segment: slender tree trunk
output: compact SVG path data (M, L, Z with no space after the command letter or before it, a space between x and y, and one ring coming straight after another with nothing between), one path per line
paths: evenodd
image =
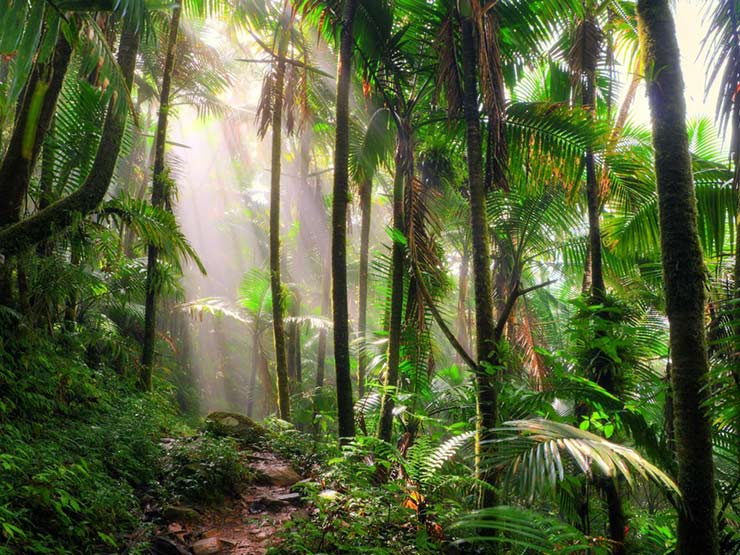
M326 353L327 341L327 331L323 326L319 333L317 358L316 379L316 387L320 388L324 386ZM329 312L331 299L331 269L325 266L322 278L322 297L321 312L322 316L326 316Z
M302 390L301 346L301 326L296 320L289 323L287 356L288 360L288 373L291 383L291 392L294 394L300 394ZM291 304L291 316L296 319L300 314L300 296L298 290L294 290L294 296L295 302Z
M360 256L359 279L359 302L358 329L360 337L360 342L358 358L358 371L357 375L358 385L358 397L363 398L365 391L365 378L367 367L367 354L366 350L367 330L367 310L369 263L369 250L372 202L372 179L368 178L361 184L360 193L361 221Z
M296 326L296 335L295 358L296 377L297 383L297 391L302 394L302 344L301 346L302 338L302 327L299 323Z
M55 49L50 62L45 64L36 64L25 87L19 106L15 124L6 154L0 167L0 227L4 227L18 221L23 201L27 194L32 173L44 139L53 118L57 102L71 56L72 49L64 34L60 31Z
M296 381L297 377L296 364L296 350L297 328L295 322L289 322L286 328L286 347L287 369L288 378L292 393L295 393L297 384ZM291 311L290 316L295 316L295 312Z
M604 302L606 292L603 274L600 222L601 204L593 152L589 150L586 155L587 195L589 230L589 250L590 270L590 292L594 302L598 304Z
M468 2L469 14L462 10L462 48L464 88L463 108L466 126L467 156L470 196L474 289L475 297L477 361L479 365L476 373L477 401L476 475L490 486L482 489L479 503L483 507L495 505L495 478L490 461L485 460L494 447L486 441L491 439L491 431L497 424L497 393L495 387L495 377L498 365L493 310L493 294L491 270L491 258L486 209L486 197L483 178L479 104L477 89L477 56L475 30L471 7Z
M600 189L596 171L594 154L590 146L585 153L587 205L588 211L589 232L588 259L590 266L588 273L590 304L594 306L603 305L606 301L606 290L603 273L602 250L600 219L602 207ZM612 543L612 555L625 555L625 527L626 521L621 498L616 481L611 478L599 486L605 496L609 526L609 536ZM583 47L584 55L582 62L582 69L585 74L582 95L582 106L593 115L596 107L596 79L597 59L598 45L587 44ZM619 395L614 386L613 363L609 358L600 352L595 358L588 377L614 395ZM607 315L597 311L595 318L603 318ZM603 337L605 333L597 330L597 337ZM589 23L596 27L595 19ZM584 283L588 279L584 275Z
M165 164L165 151L170 103L170 94L173 70L175 63L175 51L179 29L182 0L178 0L172 12L166 49L159 103L159 109L157 129L154 148L155 152L151 203L154 207L159 208L163 207L168 194ZM157 247L149 244L148 249L146 284L144 337L140 383L141 390L151 391L156 339L158 251Z
M459 281L457 316L457 335L462 346L466 351L470 352L470 330L468 325L467 308L470 257L467 244L463 248ZM457 358L462 365L462 359L458 353Z
M260 350L260 360L258 368L261 382L262 382L264 394L263 411L264 414L270 414L273 408L277 408L277 399L274 382L269 369L269 361L264 351Z
M253 324L254 328L252 336L252 342L251 365L248 386L248 396L246 410L247 416L251 417L253 412L254 402L256 395L256 379L258 372L258 367L260 363L260 331L259 322L255 321Z
M708 380L708 364L705 334L705 279L703 255L697 232L696 203L685 118L684 85L674 22L668 0L638 0L637 7L644 60L643 67L651 69L647 81L652 120L660 220L662 256L667 315L670 327L671 373L674 399L675 429L679 484L685 509L680 511L678 525L678 555L715 555L719 552L715 506L715 492L710 420L703 406Z
M270 245L270 267L274 339L278 393L278 412L281 419L290 421L290 397L283 312L283 294L280 275L280 195L282 140L282 112L285 70L286 64L285 60L289 39L289 25L284 19L280 32L278 54L273 95L272 130L272 149L269 239ZM282 17L287 19L290 14L284 13Z
M353 46L353 24L358 0L345 0L342 17L337 78L336 133L332 211L332 283L335 357L339 434L340 440L353 437L355 432L349 349L349 324L347 288L346 237L349 175L348 170L349 142L349 97L351 81L351 62Z
M404 288L404 245L400 242L399 237L393 237L392 253L391 301L387 358L387 370L385 376L378 428L378 437L390 443L392 435L394 399L398 382L399 374ZM407 167L411 160L406 159L409 151L407 142L410 138L399 132L395 166L395 171L393 191L393 225L394 233L402 236L404 228L403 218L404 184L408 175Z
M76 220L76 214L85 215L96 209L107 193L118 157L126 122L126 114L116 108L111 100L94 162L90 172L82 186L75 192L39 211L32 216L0 230L0 252L7 257L19 253L24 249L51 237L53 233L66 229ZM123 81L130 91L133 80L139 41L139 34L135 18L125 17L117 58Z

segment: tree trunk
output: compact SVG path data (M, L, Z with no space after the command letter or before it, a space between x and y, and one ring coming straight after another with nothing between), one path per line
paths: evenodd
M82 186L75 192L39 211L32 216L0 230L0 253L7 257L19 253L26 248L51 237L53 233L66 229L76 220L76 214L86 215L98 207L108 190L118 157L126 122L126 113L121 111L111 101L94 162L90 172ZM139 41L139 34L135 18L126 17L124 21L117 59L123 82L130 91L133 80Z
M319 332L317 358L316 381L316 387L320 388L324 386L326 353L327 341L327 331L323 326ZM322 278L322 294L321 315L325 316L329 313L331 298L331 269L325 266Z
M489 461L484 461L491 453L493 446L484 442L491 439L491 431L497 424L497 395L495 387L495 377L497 365L495 330L491 268L491 258L486 209L486 197L483 179L479 104L477 89L477 59L475 26L471 13L462 13L462 48L464 88L463 107L466 126L467 158L469 181L476 325L476 343L478 368L476 374L477 396L476 474L478 478L491 486L482 488L479 504L482 508L495 505L495 477Z
M336 136L332 209L332 283L335 359L339 433L340 440L355 436L349 346L349 324L347 288L346 237L349 175L348 170L349 142L349 98L351 79L351 62L353 46L353 24L357 4L357 0L345 0L342 17L337 77Z
M589 287L589 304L593 306L603 305L606 301L606 289L603 275L602 246L600 220L602 206L599 183L596 172L594 153L590 147L585 152L587 208L589 228L588 261L591 265L588 269L588 276L584 276L584 284L588 279ZM615 480L609 479L600 486L606 500L609 525L609 537L612 543L612 555L625 555L625 526L626 522L621 497ZM596 84L597 56L589 53L598 52L598 45L586 44L582 50L587 53L582 61L582 70L585 75L581 101L584 108L593 116L596 111ZM614 395L619 395L614 386L613 364L608 356L600 353L594 359L588 377ZM593 316L602 319L606 317L605 313L598 311ZM597 337L604 337L604 330L598 330ZM593 26L597 25L594 19Z
M675 436L679 484L685 509L680 511L678 525L678 555L717 555L718 547L710 420L703 406L708 380L708 364L705 334L705 279L703 255L697 233L696 204L685 119L684 86L674 22L668 0L638 0L637 7L644 60L643 67L651 69L647 82L652 120L660 219L662 257L667 315L670 327L671 370L675 419Z
M60 31L51 61L45 64L36 64L25 87L19 106L15 125L11 136L6 154L0 167L0 229L18 221L23 201L26 197L33 170L46 134L52 121L58 99L70 60L72 49L63 32Z
M461 265L459 279L458 301L457 314L457 336L462 346L466 351L470 352L470 330L468 325L467 308L470 257L468 249L467 240L463 250L461 258ZM459 363L464 364L459 354L456 357Z
M404 288L404 246L398 237L393 236L392 253L391 301L387 358L387 369L384 381L384 390L382 396L378 429L378 438L390 443L392 435L394 399L398 382L399 374ZM404 228L403 217L404 183L409 175L407 168L411 161L406 158L409 151L407 143L410 138L399 132L395 166L395 171L393 191L393 225L394 233L402 236Z
M178 0L173 10L169 28L169 34L166 49L159 103L159 110L154 149L154 160L151 205L157 208L163 207L168 194L167 187L168 178L165 167L165 155L172 75L175 63L175 50L179 28L182 0ZM157 283L157 267L158 249L153 245L148 245L148 252L146 286L144 337L140 383L141 390L150 391L152 386L152 375L154 362L156 335Z
M365 391L365 378L367 367L367 354L366 350L367 330L367 308L369 265L369 250L372 202L372 179L368 178L361 184L360 193L361 221L360 256L359 279L359 303L358 328L360 339L357 376L358 384L358 397L363 398Z
M280 195L282 140L282 113L284 80L286 64L285 60L289 39L288 12L282 15L284 19L281 26L273 95L272 131L270 217L269 230L270 254L270 269L272 301L274 343L275 349L278 396L278 412L280 419L290 421L290 397L283 312L283 294L280 275Z
M287 338L288 342L287 356L288 362L288 373L291 384L291 394L300 394L302 390L301 346L301 326L298 321L289 322ZM295 319L300 316L300 295L297 289L294 292L294 301L291 305L290 315Z
M248 384L248 395L246 411L247 416L251 417L252 416L256 394L256 379L258 372L258 367L260 363L260 331L259 322L256 320L253 324L254 327L252 337L251 365Z
M264 415L270 414L273 408L277 408L277 401L275 389L275 385L269 370L269 361L264 351L260 350L260 359L258 369L264 392L263 413Z

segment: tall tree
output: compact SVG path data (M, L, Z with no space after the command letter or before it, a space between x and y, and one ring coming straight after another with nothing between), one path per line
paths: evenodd
M495 501L493 472L485 463L485 451L491 449L491 432L497 423L497 393L495 387L495 375L497 371L497 356L496 325L494 320L493 293L491 270L491 256L486 209L486 195L483 176L479 102L477 84L477 62L478 58L476 28L473 10L473 0L460 0L459 5L462 31L463 93L463 111L466 128L468 177L469 185L476 328L477 367L476 371L477 405L476 463L478 477L490 485L482 490L480 505L486 507L493 505Z
M569 54L569 64L573 80L580 83L581 105L595 119L597 112L597 71L603 47L604 37L595 12L596 8L590 4L584 4L586 14L576 24L574 41ZM596 308L593 314L594 318L605 320L606 313L598 308L607 302L606 289L603 272L601 226L602 199L593 149L589 146L585 153L586 190L588 221L588 250L584 281L587 286L588 303ZM601 488L605 495L609 522L609 535L612 542L612 554L623 555L625 551L625 518L621 498L615 480L607 479ZM598 352L593 358L588 371L588 378L596 382L611 393L617 395L612 360L606 353ZM579 419L588 408L585 403L576 414ZM597 335L603 337L607 331L599 329ZM588 504L584 503L583 507L587 510Z
M718 546L710 421L703 405L707 395L708 363L705 336L705 277L703 255L697 231L697 211L688 141L683 81L675 25L668 0L638 0L637 7L644 60L643 67L648 70L647 83L652 120L659 207L663 272L667 315L670 327L671 374L675 420L675 439L678 469L678 482L683 498L683 506L678 519L678 555L718 554Z
M273 318L273 328L278 389L278 410L280 418L290 421L290 397L285 334L283 314L285 304L280 274L280 206L282 139L282 114L287 51L290 37L289 31L292 14L287 1L280 19L278 35L278 47L271 92L272 114L271 179L269 237L270 249L270 270Z
M392 200L393 223L391 285L391 300L389 324L387 366L384 382L385 390L382 395L378 433L379 438L390 442L392 434L394 398L399 376L403 308L404 300L404 224L403 220L404 184L413 177L413 154L411 149L409 132L404 124L399 124Z
M170 94L175 60L177 39L179 31L182 0L177 0L173 8L166 47L161 88L160 92L157 131L155 137L153 175L151 205L158 208L164 207L168 193L168 178L165 165L165 151L170 103ZM151 390L156 338L157 284L158 248L150 243L148 250L146 286L144 336L140 387L146 391Z
M342 13L338 64L337 69L336 132L334 159L334 174L332 208L332 288L334 333L334 347L339 430L339 438L352 438L355 432L349 349L349 327L346 249L347 211L349 180L349 97L351 81L351 62L353 47L353 27L357 4L357 0L345 0Z

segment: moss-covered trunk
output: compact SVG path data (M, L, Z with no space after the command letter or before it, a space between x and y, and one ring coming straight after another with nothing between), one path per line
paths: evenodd
M278 414L284 420L290 421L290 396L283 311L284 305L280 271L281 262L280 253L280 205L282 138L282 113L287 49L289 42L289 28L287 23L288 13L283 13L284 18L279 34L280 35L277 56L272 103L273 108L272 115L271 178L269 228L270 276L272 300L273 328L277 380Z
M14 126L4 158L0 167L0 229L19 220L23 201L27 194L33 170L37 160L46 134L51 124L71 56L72 49L63 32L59 32L55 49L49 62L35 64L20 100Z
M116 107L111 100L94 162L90 171L83 184L77 191L39 211L32 216L0 230L0 254L7 256L16 254L28 247L36 244L69 227L75 220L77 215L85 215L96 209L105 197L110 184L118 157L126 122L126 113ZM130 90L132 84L139 42L139 30L135 19L127 16L124 20L117 59L123 81Z
M349 159L349 96L351 81L351 62L353 47L353 25L357 4L357 0L345 0L342 14L337 79L336 130L332 211L332 286L334 330L334 347L339 433L340 439L353 437L355 433L349 347L349 322L347 290L346 234L349 179L348 163Z
M652 120L659 207L663 271L665 285L666 309L670 327L671 371L675 420L675 437L678 468L678 483L683 496L684 510L680 511L678 526L678 555L715 555L718 548L710 420L703 406L708 378L708 363L705 336L705 277L703 256L697 232L696 203L685 118L684 86L674 22L668 0L639 0L637 6L645 68L649 68L647 83Z

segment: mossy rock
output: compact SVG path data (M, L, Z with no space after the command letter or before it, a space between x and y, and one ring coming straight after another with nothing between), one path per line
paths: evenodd
M197 520L201 515L195 510L189 507L174 505L168 505L163 510L163 515L166 521L171 522L192 522Z
M207 416L205 421L206 429L212 433L221 436L232 437L246 443L254 443L265 437L268 433L266 429L250 418L244 415L238 413L222 412L212 412Z

